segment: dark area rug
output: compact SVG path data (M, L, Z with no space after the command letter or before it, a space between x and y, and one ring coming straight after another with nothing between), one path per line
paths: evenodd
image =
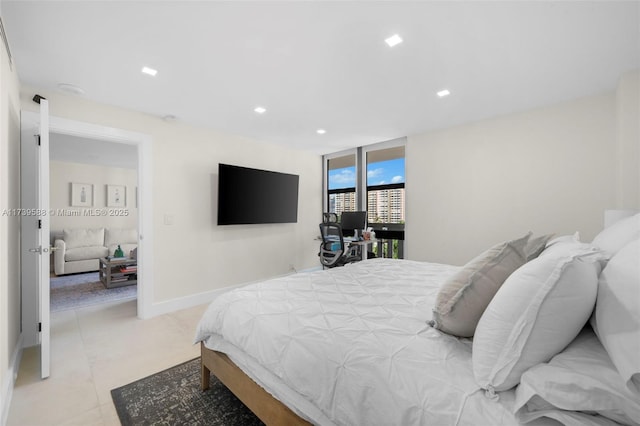
M264 424L212 374L209 389L203 393L200 389L200 357L192 360L139 380L111 391L112 398L122 425L180 425L245 426L262 425Z
M91 305L127 299L132 299L137 297L137 285L126 286L108 289L100 282L98 272L87 273L56 276L50 278L50 306L51 312L55 312L78 308Z

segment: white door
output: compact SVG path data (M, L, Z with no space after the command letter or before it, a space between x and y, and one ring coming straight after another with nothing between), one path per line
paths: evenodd
M23 116L21 138L21 148L22 206L23 210L22 221L22 274L23 296L23 322L26 346L40 345L41 378L47 378L50 374L50 236L49 193L49 127L48 100L35 96L40 105L40 114L34 117L24 112Z

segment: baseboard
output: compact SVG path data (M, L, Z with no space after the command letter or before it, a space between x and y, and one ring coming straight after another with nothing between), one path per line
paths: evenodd
M180 310L189 308L206 303L209 303L222 294L233 289L255 283L264 281L270 279L286 276L295 273L310 272L322 270L322 266L318 266L295 272L290 272L285 274L270 278L237 284L222 288L183 297L174 299L168 301L152 304L144 319L146 319Z
M189 308L206 303L209 303L222 294L235 288L247 285L245 283L234 285L192 295L152 304L148 313L147 318L169 313L180 310Z
M11 403L14 386L18 374L23 348L23 336L21 333L13 353L4 379L2 384L1 395L1 410L0 425L4 426L7 423L9 411Z
M158 303L152 304L147 315L146 314L145 319L172 312L193 307L199 305L210 302L220 295L236 288L263 281L289 275L296 272L291 272L275 277L249 282L241 283L222 288L196 294ZM309 272L317 270L321 270L321 267L307 269L297 272Z

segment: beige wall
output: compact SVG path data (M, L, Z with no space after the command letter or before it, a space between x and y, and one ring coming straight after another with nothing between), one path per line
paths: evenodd
M640 209L640 71L633 71L622 76L616 93L617 97L617 162L616 166L618 171L616 186L618 190L616 203L615 207L619 209Z
M180 122L166 123L157 117L94 103L78 97L28 88L22 88L22 108L35 111L35 105L29 100L36 92L48 98L51 116L60 117L148 134L153 138L153 231L154 235L153 296L154 304L233 285L288 273L291 264L298 270L317 266L317 225L321 217L321 160L319 156L184 124ZM256 225L218 227L216 223L217 166L219 162L291 173L300 175L298 224ZM172 224L166 224L165 219L171 219Z
M407 255L410 259L457 264L463 264L485 249L498 242L523 235L527 232L565 234L580 231L583 240L590 241L602 226L604 209L616 207L617 162L616 145L616 94L609 93L439 131L409 137L407 147Z
M137 210L136 203L137 171L132 169L56 161L50 161L50 208L56 213L51 216L50 227L52 235L60 235L63 229L70 228L97 228L101 227L118 228L137 228ZM108 184L126 186L126 206L121 209L113 209L115 214L103 216L86 215L87 209L90 213L93 209L106 207L106 188ZM72 182L94 184L94 204L92 208L72 207L70 203L70 186Z
M8 209L16 209L20 207L19 181L20 177L20 156L19 85L15 69L11 69L4 43L0 43L0 104L0 214L0 241L0 415L6 416L8 408L7 404L13 383L13 369L15 365L21 329L20 305L20 216L5 214Z

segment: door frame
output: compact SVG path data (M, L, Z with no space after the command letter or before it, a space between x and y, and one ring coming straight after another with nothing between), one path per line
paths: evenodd
M137 303L137 317L141 319L152 317L153 293L153 240L152 187L152 139L151 135L126 130L58 117L49 116L49 132L111 142L137 146L138 156L138 171L137 175L138 191L138 260ZM23 318L23 331L37 329L37 318ZM31 121L39 120L38 114L30 111L22 111L22 120ZM25 335L25 346L37 345L37 341ZM23 304L32 304L38 301L23 299ZM31 310L23 308L23 313Z

